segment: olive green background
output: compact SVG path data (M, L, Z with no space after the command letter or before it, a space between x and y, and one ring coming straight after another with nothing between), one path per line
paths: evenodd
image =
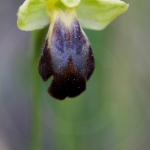
M44 83L38 73L38 62L43 45L44 40L47 32L47 28L43 30L35 31L32 33L20 31L16 25L16 15L18 8L23 2L23 0L18 0L7 1L1 0L0 5L0 149L5 150L26 150L30 149L35 150L114 150L149 150L150 146L149 142L150 138L150 64L150 21L149 16L150 10L149 8L150 2L145 0L141 1L125 1L130 4L129 9L126 13L120 16L102 31L85 30L93 48L95 59L96 67L94 72L87 84L87 88L85 92L76 98L59 101L54 99L47 94L47 89L52 79Z

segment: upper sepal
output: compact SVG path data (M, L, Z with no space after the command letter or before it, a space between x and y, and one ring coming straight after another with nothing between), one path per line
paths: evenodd
M81 0L61 0L66 7L70 8L78 6Z
M77 14L82 27L90 29L98 30L102 30L103 29L112 21L118 16L123 13L127 10L129 5L122 1L118 0L82 0L80 3L80 4L77 9Z
M113 20L118 16L126 11L129 5L122 1L118 0L67 0L27 0L20 6L17 16L18 14L18 19L17 24L19 29L26 31L29 31L43 28L44 27L49 23L49 17L47 16L53 14L52 12L56 10L55 3L56 3L60 1L68 8L76 7L77 9L77 14L80 22L82 26L86 28L98 30L102 30L104 28ZM53 16L50 18L53 19ZM48 11L48 15L47 14Z
M18 19L17 24L19 29L26 31L28 31L44 28L47 24L48 26L49 20L49 19L46 12L46 7L45 3L41 2L43 1L35 0L27 0L19 7L18 14L17 12Z

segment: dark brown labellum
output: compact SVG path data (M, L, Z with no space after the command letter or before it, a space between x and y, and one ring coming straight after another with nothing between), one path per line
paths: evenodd
M74 18L70 27L67 27L61 19L59 19L54 23L53 30L50 37L48 35L47 37L39 63L39 73L44 81L47 81L53 74L53 80L49 88L48 89L49 94L55 98L61 100L65 99L67 97L74 97L82 93L86 88L86 82L90 77L94 70L94 58L91 46L88 39L80 26L79 21L75 18Z

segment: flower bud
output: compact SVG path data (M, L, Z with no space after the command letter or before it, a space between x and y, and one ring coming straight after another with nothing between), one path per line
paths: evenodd
M82 93L86 88L86 82L90 77L93 72L94 68L94 59L92 49L89 41L87 37L81 27L77 18L74 10L64 11L59 10L55 11L51 20L51 24L49 28L49 32L48 32L42 54L39 63L39 73L44 81L47 81L53 74L53 80L48 90L49 94L55 98L61 100L65 99L67 97L74 97Z

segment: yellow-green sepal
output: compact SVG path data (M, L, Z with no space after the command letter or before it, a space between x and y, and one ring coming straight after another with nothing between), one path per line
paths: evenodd
M61 0L64 5L69 8L76 7L81 3L79 2L83 0Z
M20 7L18 12L17 14L18 18L17 22L18 28L25 31L29 31L43 28L49 23L49 19L46 12L46 4L41 1L37 0L26 0Z
M103 29L112 21L118 16L123 13L127 10L129 5L122 1L118 0L81 0L80 4L77 9L77 12L78 18L82 27L90 29L98 30L102 30Z

